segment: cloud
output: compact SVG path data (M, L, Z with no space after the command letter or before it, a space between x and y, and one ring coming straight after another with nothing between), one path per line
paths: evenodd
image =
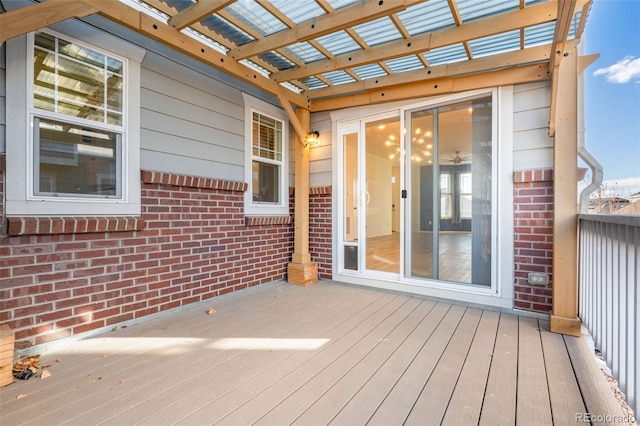
M622 84L627 83L635 79L640 79L640 58L635 58L632 56L627 56L620 60L615 64L605 68L601 68L595 71L593 75L605 75L609 83Z

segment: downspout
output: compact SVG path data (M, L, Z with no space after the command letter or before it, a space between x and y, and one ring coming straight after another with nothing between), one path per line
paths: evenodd
M584 214L588 213L589 207L589 199L591 194L602 186L603 178L603 167L591 153L587 149L585 143L584 102L584 69L578 76L578 141L578 145L577 149L578 155L590 168L592 173L591 183L579 193L579 213ZM581 42L578 47L579 57L583 55L583 45Z

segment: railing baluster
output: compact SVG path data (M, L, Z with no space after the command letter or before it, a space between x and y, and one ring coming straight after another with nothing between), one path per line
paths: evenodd
M580 289L579 300L580 318L593 337L595 345L601 352L630 404L636 413L640 412L638 397L640 393L640 371L637 366L640 352L640 217L634 216L592 215L580 215L580 228L579 280Z

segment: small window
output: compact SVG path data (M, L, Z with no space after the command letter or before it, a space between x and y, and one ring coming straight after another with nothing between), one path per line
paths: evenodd
M471 219L472 215L472 173L461 173L459 176L460 207L460 217L464 219Z
M280 185L283 154L282 152L283 140L283 122L263 115L257 112L253 112L252 117L252 190L253 202L257 204L266 204L279 205L281 200Z
M441 173L440 178L441 207L440 215L441 219L450 219L452 215L452 189L451 174L447 173Z
M245 176L248 183L248 189L245 195L245 215L289 215L289 207L288 186L289 182L288 167L288 145L287 140L289 123L283 110L273 105L247 94L243 94L245 105Z

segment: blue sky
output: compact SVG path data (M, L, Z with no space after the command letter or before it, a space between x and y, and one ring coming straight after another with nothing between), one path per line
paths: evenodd
M609 181L629 182L636 181L640 185L640 0L594 0L588 19L584 39L584 54L600 53L600 58L585 70L585 120L586 132L585 137L587 149L593 154L604 167L604 180Z

